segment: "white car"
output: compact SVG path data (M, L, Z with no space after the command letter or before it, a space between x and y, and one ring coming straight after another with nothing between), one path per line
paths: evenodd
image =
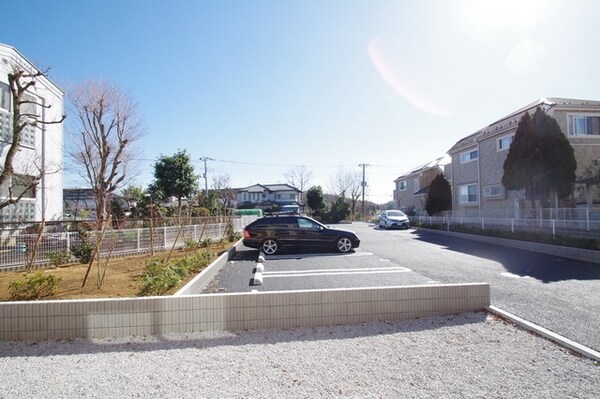
M381 213L379 219L379 227L384 229L393 228L397 228L408 229L410 226L410 222L407 216L402 211L396 210L386 210Z

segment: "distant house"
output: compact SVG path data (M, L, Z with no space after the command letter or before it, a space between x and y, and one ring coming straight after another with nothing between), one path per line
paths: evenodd
M445 167L450 163L450 158L446 155L415 168L394 180L395 185L394 196L395 206L399 209L406 212L419 214L425 212L425 205L430 184L438 174L445 174Z
M585 171L595 159L600 159L600 101L568 99L564 98L542 98L524 107L460 140L450 149L453 211L465 214L478 214L482 211L493 212L506 216L506 209L511 211L509 215L518 215L520 209L532 208L532 200L538 202L535 208L539 207L539 199L525 194L525 190L513 191L506 190L502 183L503 165L514 137L520 119L528 111L532 116L537 107L541 107L547 114L555 119L573 148L577 164L576 174L580 183L575 187L580 189L574 191L580 194L574 198L576 204L586 205L590 206L600 200L599 196L582 177Z
M264 209L271 208L275 205L282 210L295 212L299 212L302 207L301 198L302 191L288 184L256 184L248 187L236 189L236 195L238 207L254 207Z
M7 199L12 192L13 197L26 191L20 201L0 210L0 222L20 222L61 220L63 213L62 188L63 182L63 155L62 151L63 141L63 123L51 124L40 123L36 126L26 126L22 133L18 151L14 159L14 175L0 187L0 198ZM15 67L27 71L38 72L38 68L14 48L0 43L0 160L4 161L8 148L13 136L13 105L8 77ZM34 85L27 90L25 100L32 102L21 105L22 113L34 114L37 120L44 122L60 121L63 113L63 100L64 94L60 88L45 76L39 76ZM23 189L31 184L22 184L41 175L41 179L37 185L31 189Z

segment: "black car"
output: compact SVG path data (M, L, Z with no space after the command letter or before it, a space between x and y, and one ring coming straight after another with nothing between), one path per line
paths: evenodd
M336 250L342 253L346 253L359 246L360 241L356 234L352 231L330 228L309 217L281 215L283 216L269 216L258 219L245 227L244 232L243 244L248 247L260 249L269 256L283 249L295 248L317 250Z

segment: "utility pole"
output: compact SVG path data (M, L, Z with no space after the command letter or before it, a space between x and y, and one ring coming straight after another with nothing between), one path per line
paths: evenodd
M208 160L212 160L214 159L205 156L199 159L204 162L204 170L203 177L205 181L205 195L208 199L208 185L207 166L207 162Z
M365 205L364 200L365 192L365 188L367 184L365 180L365 168L370 165L369 164L364 163L357 165L361 167L362 167L362 217L364 221L365 215Z

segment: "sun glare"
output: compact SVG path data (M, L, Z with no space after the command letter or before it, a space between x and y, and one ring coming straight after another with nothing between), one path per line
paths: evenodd
M464 0L462 4L462 12L465 18L473 25L480 27L509 27L513 26L528 27L535 24L539 15L544 9L543 5L541 0L505 0L501 1L493 0Z
M449 116L452 112L435 100L433 96L427 94L426 90L420 85L417 82L416 76L409 76L406 72L402 72L400 65L392 61L392 57L389 56L389 52L386 48L380 36L371 40L368 46L368 53L373 65L383 80L398 94L415 107L425 112L439 116Z

